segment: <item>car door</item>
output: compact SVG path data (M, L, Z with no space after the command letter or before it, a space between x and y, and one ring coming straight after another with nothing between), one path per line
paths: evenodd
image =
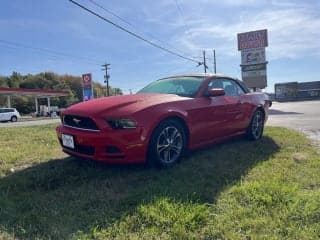
M225 113L226 121L225 130L226 134L231 135L244 130L246 122L246 110L244 98L245 91L242 88L237 82L232 79L226 78L221 78L222 83L222 87L225 92L224 100L225 98L226 109Z
M208 86L208 90L212 88L222 88L225 92L225 96L209 97L204 97L199 99L198 101L202 102L200 112L198 116L200 123L201 121L205 122L201 125L197 125L199 126L197 139L202 142L211 141L215 139L220 138L227 137L243 130L245 122L245 110L242 97L245 93L239 84L235 81L231 79L227 78L214 78L209 82Z
M206 92L204 95L205 96L194 99L194 109L190 113L192 121L193 131L192 135L193 137L192 141L196 143L204 143L211 142L217 139L225 137L231 134L231 130L230 127L232 120L239 111L237 108L237 101L234 97L228 96L221 96L209 97ZM227 84L220 78L215 78L208 83L207 90L214 88L224 88Z
M191 122L190 123L192 127L192 133L190 134L192 137L191 144L195 145L199 145L207 143L215 140L222 137L225 133L224 132L224 126L226 123L226 121L224 112L226 111L225 101L223 97L209 97L205 96L198 98L194 99L192 105L189 110L189 114Z
M4 121L4 117L3 119L4 113L4 109L0 109L0 121Z
M3 117L3 121L7 121L10 120L9 115L10 114L9 111L11 109L3 109L3 115L2 113Z

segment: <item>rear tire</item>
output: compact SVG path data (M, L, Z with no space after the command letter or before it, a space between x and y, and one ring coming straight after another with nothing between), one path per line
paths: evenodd
M12 116L11 118L11 122L17 122L17 117L16 116Z
M258 109L254 113L249 126L247 129L247 137L251 140L257 140L261 138L263 134L264 128L264 113L262 110Z
M173 166L180 158L183 154L185 150L186 146L186 135L184 129L180 123L174 120L169 119L162 122L157 126L153 133L149 144L148 155L148 162L159 167L163 167L165 168Z

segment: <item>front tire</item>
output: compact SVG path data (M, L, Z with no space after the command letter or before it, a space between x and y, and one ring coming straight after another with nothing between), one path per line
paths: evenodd
M259 110L256 110L252 118L249 126L247 130L247 137L251 140L257 140L261 138L263 134L264 128L264 113L262 110L258 109Z
M164 121L160 123L154 131L151 138L148 151L148 161L157 166L162 167L170 167L176 163L183 154L185 150L186 146L186 135L184 130L181 124L174 120L169 119Z
M17 122L17 117L16 116L12 116L11 118L11 122Z

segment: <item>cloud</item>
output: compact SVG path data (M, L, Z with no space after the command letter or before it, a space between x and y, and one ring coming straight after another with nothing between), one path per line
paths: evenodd
M212 21L207 17L206 23L200 24L187 30L182 34L174 36L173 41L181 46L193 52L197 52L201 49L210 49L214 48L230 57L238 55L236 50L237 44L236 33L268 28L269 46L267 50L269 59L292 58L298 58L302 55L306 56L311 55L320 56L320 45L319 41L320 37L320 19L317 11L309 8L293 8L277 9L271 8L260 12L244 11L238 16L238 21L215 24L211 24Z

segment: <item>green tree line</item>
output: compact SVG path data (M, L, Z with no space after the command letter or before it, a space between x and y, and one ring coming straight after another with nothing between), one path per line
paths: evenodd
M65 108L75 103L82 101L82 80L81 76L64 75L60 75L56 73L52 72L44 72L36 74L31 74L23 75L17 72L13 72L10 76L0 76L0 87L17 88L37 89L58 90L69 91L69 96L65 97L55 98L51 98L51 106L57 106L60 108ZM13 96L11 99L11 105L16 108L19 112L23 114L27 114L35 111L35 106L34 99L29 97L19 96ZM93 81L94 98L104 97L106 92L106 87L99 83ZM122 95L122 90L118 88L113 88L109 86L110 95ZM6 96L0 95L0 106L7 106L7 100ZM39 105L47 105L47 99L39 99Z

